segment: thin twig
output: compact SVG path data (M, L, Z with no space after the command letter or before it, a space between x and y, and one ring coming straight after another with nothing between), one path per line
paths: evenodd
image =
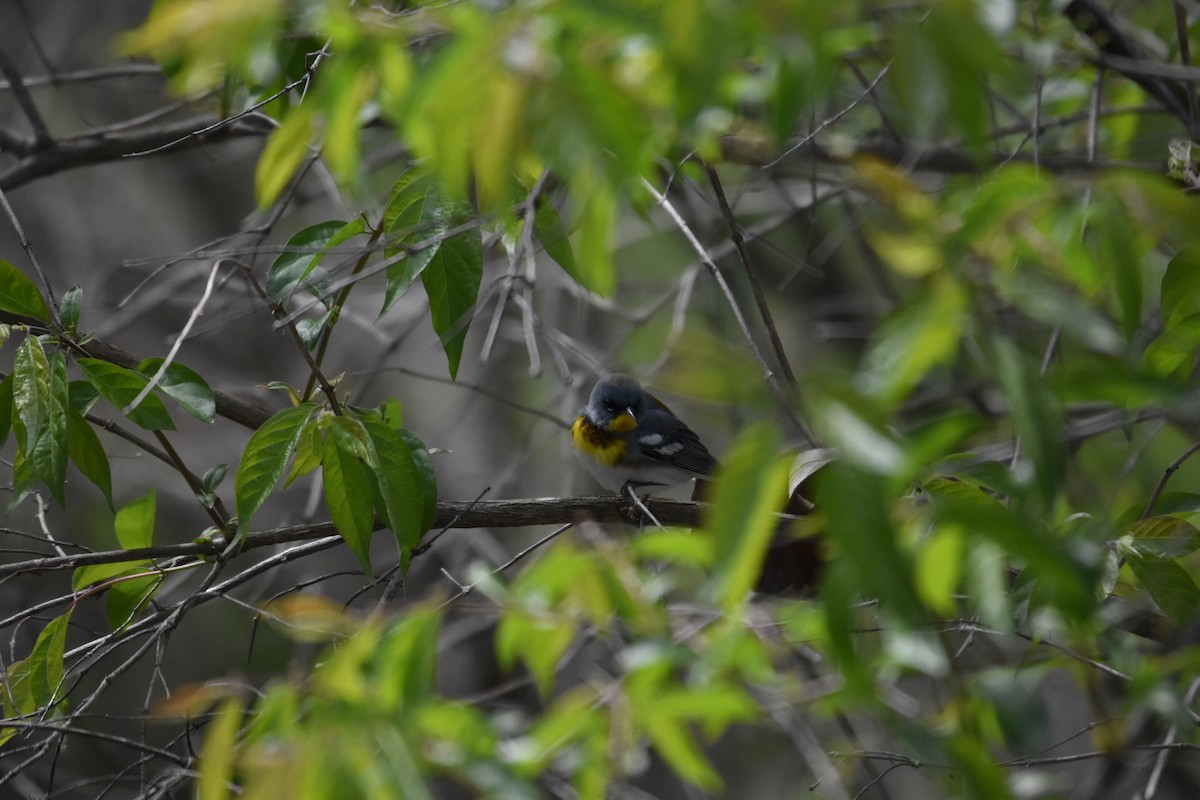
M1193 455L1200 450L1200 441L1189 447L1164 470L1153 490L1141 515L1140 519L1146 519L1152 515L1155 506L1171 476Z
M8 85L34 133L36 147L43 149L53 145L53 138L37 106L28 90L26 83L15 66L4 52L0 49L0 72L7 78Z
M890 70L891 62L888 62L864 90L858 95L844 108L822 122L795 144L790 147L777 157L763 166L766 169L774 167L785 158L811 141L825 129L842 118L860 104L864 98L868 97Z
M9 202L6 193L0 187L0 202L17 236L22 247L26 253L31 265L40 279L48 303L56 320L58 315L58 308L54 293L48 277L41 267L32 244L26 235L15 212Z
M133 400L122 410L123 414L128 415L139 406L142 401L151 393L165 375L168 369L174 361L183 343L187 338L193 325L202 313L205 306L213 291L215 280L222 262L215 261L211 270L203 293L199 300L192 310L186 323L157 371Z
M201 137L216 130L229 126L246 117L256 115L263 108L296 88L309 82L316 68L328 53L328 42L315 55L313 63L308 66L302 76L290 82L271 95L241 111L157 146L138 151L122 154L125 158L139 157L159 153L195 137Z
M789 362L760 282L754 269L750 254L740 226L733 213L716 170L709 162L703 161L703 165L715 194L724 220L742 264L753 293L755 301L780 367L793 393L798 394L799 386Z
M725 298L746 341L755 359L760 366L768 383L774 391L782 407L796 429L809 446L815 446L815 439L796 415L789 400L780 386L775 372L766 361L728 284L703 245L697 238L673 204L646 179L641 178L642 184L655 200L668 214L697 254L701 262L713 277Z

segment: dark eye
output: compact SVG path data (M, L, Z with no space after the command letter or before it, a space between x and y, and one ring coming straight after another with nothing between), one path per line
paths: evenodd
M611 399L605 399L602 404L605 410L610 411L615 411L617 407L617 403Z

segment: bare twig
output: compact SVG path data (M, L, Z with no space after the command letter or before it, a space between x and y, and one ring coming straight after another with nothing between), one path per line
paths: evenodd
M157 371L138 394L126 407L121 410L123 414L128 415L150 394L162 379L173 362L178 352L195 322L202 313L205 306L212 293L221 262L217 261L213 265L202 296L193 308L186 323Z
M28 90L26 83L15 66L3 51L0 51L0 72L5 76L8 85L34 133L36 147L44 148L49 146L53 143L53 139L37 106Z
M740 226L733 213L716 170L711 164L705 161L703 165L715 194L724 220L736 249L753 292L755 302L767 332L778 363L793 393L798 395L799 387L785 351L760 282L754 269L750 254Z
M774 391L782 407L796 429L810 446L815 444L815 439L796 415L791 403L780 386L775 372L766 361L728 284L703 245L696 237L686 222L670 201L647 180L643 177L642 184L669 216L683 234L699 257L701 262L713 277L725 298L746 341L755 359L760 366L768 383Z

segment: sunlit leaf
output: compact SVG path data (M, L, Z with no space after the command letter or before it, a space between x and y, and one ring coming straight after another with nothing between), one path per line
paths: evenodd
M754 586L761 568L764 555L778 524L775 514L785 504L789 462L776 457L777 434L768 427L758 426L744 432L723 460L713 485L713 499L704 524L717 546L716 567L710 587L712 599L727 611L739 607Z
M234 773L237 737L243 718L243 710L241 700L232 696L221 703L211 723L206 727L204 740L200 749L195 793L199 800L225 800L229 795L229 785Z
M128 549L147 547L152 545L156 514L156 493L152 490L145 495L125 505L117 512L114 523L114 529L118 540L123 548Z
M958 586L963 567L962 560L965 542L965 538L961 530L953 526L939 526L932 533L928 542L924 543L917 555L916 566L916 588L921 599L930 608L937 612L948 616L954 613L955 605L954 593Z
M314 112L309 105L292 110L282 123L269 137L257 164L255 172L255 188L256 202L260 208L265 208L275 201L293 177L301 164L310 154L313 129Z
M902 399L934 368L948 362L957 352L965 311L965 297L953 281L943 280L934 282L911 302L881 325L866 356L861 376L864 390L888 404L893 404Z
M577 231L576 262L578 274L577 279L581 285L604 297L611 296L615 290L616 278L612 256L614 231L616 222L616 200L611 188L588 176L572 186L572 198L579 205Z

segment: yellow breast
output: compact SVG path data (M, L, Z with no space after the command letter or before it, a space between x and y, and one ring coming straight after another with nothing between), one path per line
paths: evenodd
M575 449L605 466L611 467L617 465L625 456L627 446L625 440L609 433L594 425L581 415L572 425L572 442Z

